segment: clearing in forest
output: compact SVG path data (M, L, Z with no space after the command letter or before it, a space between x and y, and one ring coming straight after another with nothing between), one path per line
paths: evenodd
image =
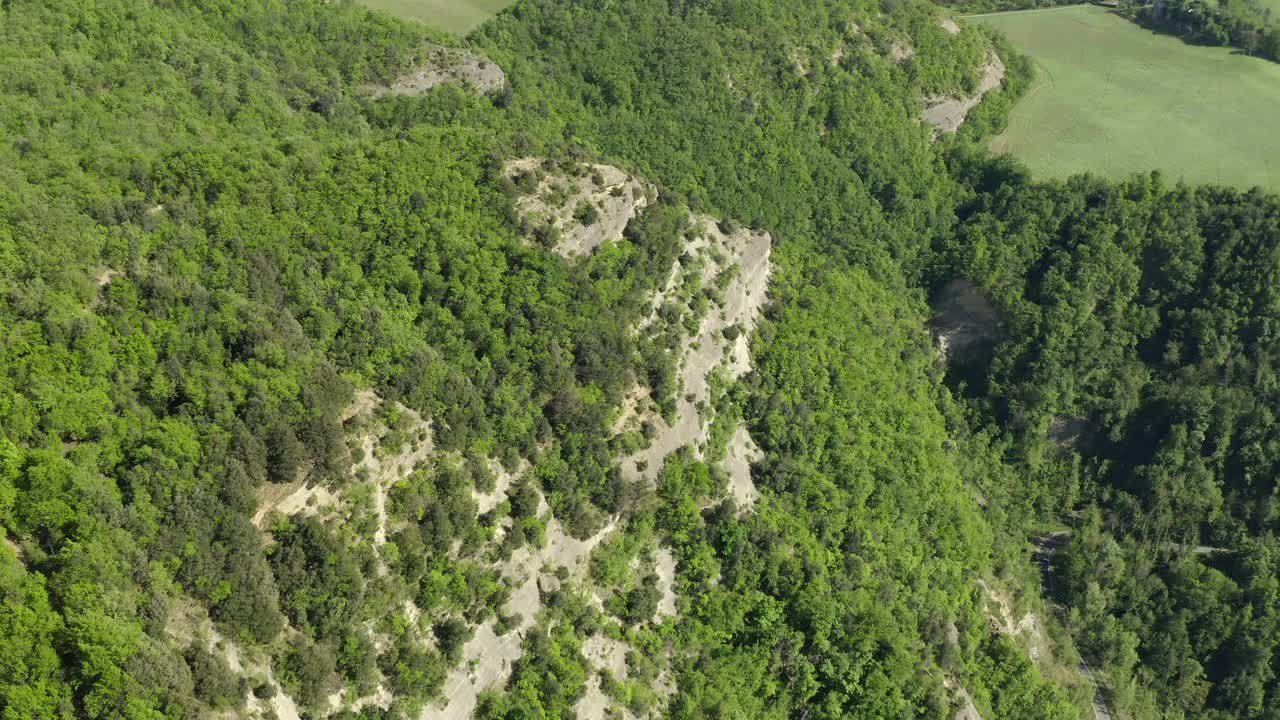
M1280 64L1238 54L1227 48L1194 46L1172 36L1157 34L1097 6L1073 6L1054 10L987 15L973 18L1004 33L1016 48L1032 57L1037 66L1036 82L1013 110L1008 129L991 142L992 149L1017 155L1037 174L1056 178L1087 171L1115 178L1158 168L1172 179L1280 190L1280 143L1276 143L1274 118L1280 117Z
M513 0L359 0L365 5L406 19L417 20L437 29L460 35L464 35L511 4Z

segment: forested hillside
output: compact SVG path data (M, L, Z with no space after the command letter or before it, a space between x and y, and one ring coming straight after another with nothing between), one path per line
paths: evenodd
M1275 717L1277 615L1270 286L1280 201L1257 192L1164 187L1157 178L1036 184L1013 162L977 149L1030 79L1030 64L974 27L950 28L927 2L520 1L464 43L342 1L6 2L0 12L0 681L0 718L431 717L1077 718L1090 711L1074 648L1102 666L1115 706L1128 717ZM961 278L989 300L1000 321L974 353L946 355L930 335L930 299ZM1071 614L1062 628L1040 599L1030 539L1061 522L1074 529L1059 569ZM974 93L994 52L1009 71L953 136L920 121L927 98ZM652 467L623 466L685 421L698 429ZM752 282L767 286L767 303L747 302Z
M1137 717L1275 717L1280 690L1275 679L1278 623L1275 469L1275 279L1280 223L1280 199L1256 191L1169 186L1153 175L1114 185L1082 177L1063 184L1033 184L1016 171L996 176L985 170L974 176L978 192L963 206L957 235L943 246L938 283L958 272L985 287L1001 312L1000 340L954 375L964 392L1015 439L1008 453L1028 469L1024 500L1040 515L1061 507L1080 508L1080 525L1061 569L1080 647L1112 672L1117 704Z

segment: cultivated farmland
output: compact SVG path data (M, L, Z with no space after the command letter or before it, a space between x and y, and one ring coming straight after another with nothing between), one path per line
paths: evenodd
M1275 118L1280 118L1280 65L1218 48L1193 46L1173 37L1153 33L1098 6L1075 6L1053 10L986 15L972 18L1002 31L1017 48L1035 59L1037 81L1015 108L1006 131L992 141L992 148L1018 155L1039 175L1059 177L1086 171L1117 177L1158 168L1172 178L1280 190L1280 149Z

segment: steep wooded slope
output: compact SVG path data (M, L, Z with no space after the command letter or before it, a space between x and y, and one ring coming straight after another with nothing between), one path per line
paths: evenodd
M948 716L959 685L991 716L1070 717L1071 707L1009 640L989 631L977 582L1019 551L984 520L965 482L980 449L948 450L950 400L940 387L915 278L960 193L917 117L923 97L973 86L989 44L972 29L951 35L924 4L825 3L521 3L472 40L511 83L488 96L452 81L404 94L371 94L430 63L440 38L349 5L317 2L120 3L5 4L0 40L4 143L0 149L0 516L7 538L0 550L0 710L13 717L184 718L212 712L413 717L472 704L481 717L557 716L613 704L635 715L808 717ZM657 189L624 228L563 258L529 237L507 162L537 155L563 167L612 164ZM752 351L755 372L704 379L705 447L666 454L646 482L631 482L620 461L649 441L614 430L632 388L646 385L661 405L684 394L677 341L688 336ZM731 247L706 262L687 251L697 234L770 244L771 303L761 311L757 284L737 338L701 319L734 284ZM668 331L646 332L646 312L678 266L720 268L726 287L699 279ZM760 498L749 513L729 499L725 444L744 425L762 450L749 472ZM596 675L624 645L625 672Z

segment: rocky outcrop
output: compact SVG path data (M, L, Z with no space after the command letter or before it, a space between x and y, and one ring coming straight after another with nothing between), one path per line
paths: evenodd
M704 215L691 218L696 234L686 247L685 257L701 263L701 288L711 287L724 271L729 273L729 281L724 285L722 306L711 310L698 324L697 332L686 337L681 358L675 417L671 423L651 411L638 410L634 416L623 420L623 426L646 421L653 429L651 445L624 458L622 466L624 477L654 482L667 455L684 446L692 446L697 457L703 457L710 424L704 421L703 413L711 401L711 376L719 369L728 380L738 379L750 371L749 337L767 297L768 281L772 271L770 260L771 240L769 234L742 228L722 227L715 219ZM677 260L666 287L654 298L655 309L674 297L682 281L681 263ZM739 444L741 452L734 462L740 474L753 453L748 438ZM754 488L743 488L743 497L753 496Z
M977 286L967 280L957 279L949 282L938 294L933 303L934 313L929 322L929 328L944 360L964 362L990 346L997 338L999 316L993 304Z
M955 132L962 124L971 110L977 106L988 92L1000 86L1006 71L1005 65L994 52L990 52L982 69L982 75L976 88L971 94L960 96L937 95L926 98L922 116L923 120L933 126L935 139L945 132Z
M496 63L470 50L433 45L426 52L426 61L406 71L390 85L371 88L371 94L374 99L388 95L420 95L438 86L449 83L456 83L469 87L482 94L490 94L502 91L507 83L505 73Z
M525 158L507 163L505 171L518 193L516 207L525 226L538 243L567 258L589 254L606 241L619 239L629 222L648 204L657 191L614 166L595 164L577 164L568 173L537 158Z

